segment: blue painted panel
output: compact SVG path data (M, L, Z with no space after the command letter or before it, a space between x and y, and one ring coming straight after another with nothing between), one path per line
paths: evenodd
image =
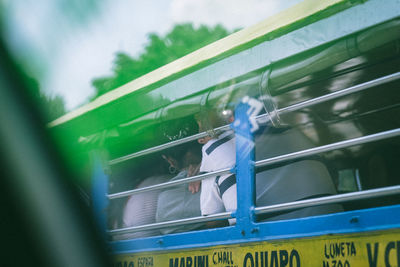
M400 228L400 205L346 212L328 215L283 221L260 223L255 224L259 231L247 232L243 235L236 227L229 227L177 234L132 240L113 242L109 243L114 254L136 252L166 250L193 248L242 243L283 239L287 239L317 236L331 234L354 233L360 233L370 231Z

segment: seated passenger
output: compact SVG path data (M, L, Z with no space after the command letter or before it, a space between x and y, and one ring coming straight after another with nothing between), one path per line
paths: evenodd
M215 177L211 177L201 180L201 194L200 199L201 215L208 215L228 211L232 212L236 210L237 201L236 194L236 178L234 174L226 174ZM200 169L200 173L214 172L219 170L234 167L236 162L235 135L229 132L225 132L210 138L210 137L199 139L199 143L203 144L202 151L202 159ZM204 130L202 122L198 120L200 131ZM219 225L219 221L214 223L209 223L210 226L214 226ZM230 219L229 221L230 225L235 223L235 219Z
M256 206L264 206L335 194L336 192L333 182L325 165L320 161L313 159L301 159L292 163L256 174ZM202 215L206 215L236 210L237 202L236 180L234 175L227 175L207 178L202 181L201 188L201 199L200 203ZM298 130L293 128L291 129L283 129L279 134L268 131L255 137L256 149L256 160L272 157L313 147L312 142ZM206 138L198 141L204 144L202 151L202 160L200 171L210 172L235 166L235 138L226 132L211 138ZM341 205L325 205L301 209L274 216L262 216L262 220L272 220L296 218L341 211ZM211 130L203 127L203 121L211 122L211 126L215 128L223 124L216 113L210 112L207 119L199 120L200 131ZM232 224L236 221L232 219L228 222ZM212 123L220 120L217 125Z
M132 195L127 200L123 210L122 219L122 228L145 225L155 223L156 219L155 220L158 198L158 196L161 190L153 190L150 191ZM159 175L157 176L151 176L143 180L136 188L142 188L158 184L168 182L172 175ZM148 230L125 234L119 236L119 239L137 238L144 237L159 235L160 231L157 229L153 230Z
M311 159L300 159L294 162L289 163L285 163L285 165L257 173L256 178L256 206L265 206L325 196L336 194L336 190L329 172L324 163L316 158ZM262 135L256 137L256 159L259 160L281 155L306 149L313 147L312 143L302 132L295 128L286 129L279 133L271 133L275 130L270 128L265 131ZM269 214L261 215L259 219L264 220L278 220L305 217L342 211L341 205L337 204L332 204L299 209L278 214Z
M156 218L156 222L161 222L175 220L200 216L200 201L199 184L195 183L191 183L189 186L186 184L179 185L166 189L159 194ZM199 165L201 158L199 145L190 143L180 147L179 149L170 149L163 157L170 165L172 169L176 168L179 172L171 181L193 176L198 174ZM201 228L205 225L202 223L197 223L164 228L159 231L164 234L188 231Z
M336 194L336 190L329 172L324 163L317 158L311 159L300 159L294 162L285 163L278 167L262 171L256 174L256 206L265 206ZM237 202L236 179L234 175L228 174L220 176L207 178L201 181L201 196L190 195L185 185L176 187L169 192L165 191L160 194L157 216L157 221L163 221L207 215L228 211L236 210ZM264 159L310 148L314 146L310 140L296 128L266 128L262 133L258 133L255 138L256 148L256 160ZM233 134L226 132L221 134L215 133L213 137L207 137L197 140L203 145L200 172L210 172L232 167L236 164L235 145L235 138ZM262 215L257 219L265 221L297 218L343 211L341 205L337 204L298 209L277 214ZM203 122L210 123L212 128L218 127L233 120L229 118L216 119L216 114L204 120L197 119L200 133L210 129L210 125L204 126ZM195 226L187 225L166 229L163 233L177 232L190 230L203 226L200 224ZM194 182L189 185L194 193L200 188L200 182ZM184 170L175 179L191 176ZM207 226L216 226L222 224L208 222ZM236 221L232 219L228 222L233 225ZM191 213L187 212L187 206L191 207ZM179 206L174 209L175 205Z

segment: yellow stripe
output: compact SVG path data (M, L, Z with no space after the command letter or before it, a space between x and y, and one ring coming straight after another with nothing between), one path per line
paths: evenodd
M87 112L95 109L118 99L123 96L150 85L195 66L201 63L206 62L219 56L251 42L268 34L278 29L280 29L302 20L326 9L334 5L347 2L346 0L306 0L298 4L255 25L237 32L233 34L198 50L155 70L122 86L101 96L90 103L79 108L49 123L48 127L53 127L61 124L80 116Z
M163 252L150 252L135 254L123 254L114 256L114 266L149 266L166 267L175 266L196 267L203 266L244 267L299 266L353 267L378 266L397 266L400 261L400 231L396 229L382 232L372 232L361 234L337 235L330 235L292 240L273 241L232 245L198 249Z

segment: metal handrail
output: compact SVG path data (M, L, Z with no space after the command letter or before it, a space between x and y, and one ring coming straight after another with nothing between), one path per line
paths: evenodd
M255 167L262 167L291 160L302 158L313 155L334 150L348 147L363 144L393 137L400 136L400 128L390 130L378 133L330 144L309 149L299 151L262 160L255 162ZM111 194L107 196L110 199L120 198L153 190L162 189L182 184L186 184L190 182L197 181L213 176L221 175L231 173L232 169L227 168L217 171L208 173L177 180L142 188Z
M400 194L400 185L396 185L398 186L393 186L375 189L354 192L336 195L316 198L285 203L267 206L260 207L256 207L254 210L255 214L257 215L269 213L279 212L308 207L330 204L342 203L343 202L360 200L379 197L388 196L396 194Z
M224 169L222 169L218 171L211 172L199 175L181 179L167 182L146 187L131 190L112 194L108 194L107 196L109 199L113 199L120 198L153 190L162 189L175 186L177 185L189 183L190 182L202 180L209 177L221 175L231 173L232 169L228 168Z
M337 91L318 97L308 100L283 108L277 110L277 114L283 114L296 111L308 107L325 102L331 100L367 89L387 83L400 79L400 71L392 74L385 76L366 82L347 88Z
M347 88L328 94L315 98L298 103L284 108L278 109L277 112L279 115L299 110L305 108L331 100L354 93L376 86L380 85L400 79L400 71L392 74L385 76L363 83ZM208 136L208 132L203 132L194 135L177 140L167 143L130 154L111 160L108 162L110 165L114 165L130 159L156 152L181 144L189 142L201 138ZM230 130L230 125L225 125L214 129L216 131L225 131ZM264 120L270 116L267 114L263 114L256 117L257 120Z
M400 136L400 128L390 130L356 138L351 139L330 144L299 151L271 158L258 161L255 164L256 167L262 167L278 163L285 161L292 160L309 156L338 149L344 148L348 147L367 143L377 141L384 139Z
M286 211L297 209L310 207L330 204L334 204L346 202L387 196L398 194L400 194L400 185L396 186L393 186L375 189L354 192L337 195L297 201L261 207L257 207L253 210L255 215ZM111 235L118 235L137 232L141 231L158 229L189 224L206 222L210 221L233 218L233 214L230 212L221 213L215 214L175 220L156 223L138 226L124 228L111 230L107 231Z
M233 218L233 214L230 212L225 212L221 213L204 216L201 216L189 218L175 220L156 223L138 226L124 228L111 230L107 230L110 235L119 235L128 233L132 233L141 231L157 229L168 227L183 225L189 224L206 222L211 221Z
M122 162L127 160L153 153L172 147L192 141L208 136L210 134L207 132L203 132L197 134L180 139L173 141L157 146L150 148L137 152L120 157L109 161L109 165L114 165ZM225 125L214 129L214 131L229 131L230 129L230 125Z
M392 195L400 193L400 186L392 186L383 188L355 192L338 195L298 201L255 208L254 211L256 215L276 212L321 205L338 203ZM287 154L255 162L255 167L262 167L317 154L334 150L390 138L400 136L400 128L395 129L382 132L313 148ZM295 111L318 104L369 88L396 80L400 78L400 71L371 81L354 86L316 98L292 105L288 107L277 110L278 114L282 114ZM181 225L211 221L215 220L233 218L232 213L227 212L216 214L150 224L107 231L111 235L118 235L135 232ZM217 171L160 184L138 189L131 190L107 195L109 199L119 198L154 190L161 189L204 179L213 176L231 173L233 170L228 168ZM208 132L204 132L198 134L144 150L109 161L109 164L116 164L126 160L141 156L201 138L207 136ZM225 131L230 129L229 124L215 129L217 131ZM265 119L268 115L264 114L256 117L257 120Z

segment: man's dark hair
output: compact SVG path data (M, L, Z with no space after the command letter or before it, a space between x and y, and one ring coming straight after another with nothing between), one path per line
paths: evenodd
M182 168L186 167L191 164L195 164L200 162L201 160L201 146L197 141L193 141L193 142L186 143L175 147L170 148L164 151L164 155L171 157L178 161L179 166Z

